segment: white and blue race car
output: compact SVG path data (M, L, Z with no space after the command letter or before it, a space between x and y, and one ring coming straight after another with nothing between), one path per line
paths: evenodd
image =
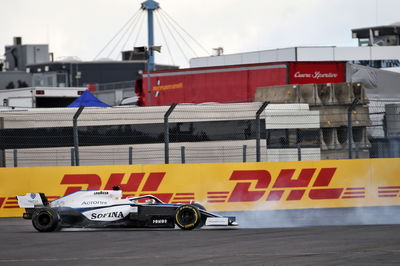
M18 202L20 208L25 208L25 212L23 218L32 220L32 223L35 229L40 232L49 232L71 227L86 228L116 227L127 228L174 228L175 225L184 230L190 230L204 226L236 226L235 217L226 217L206 211L204 207L198 203L184 204L171 204L165 203L153 195L147 195L138 197L122 198L122 191L117 188L114 190L78 191L57 199L49 203L46 197L43 193L28 193L22 196L17 196Z

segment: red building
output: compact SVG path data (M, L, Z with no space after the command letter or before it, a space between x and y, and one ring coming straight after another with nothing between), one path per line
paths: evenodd
M283 62L281 63L270 63L194 68L165 71L160 71L152 72L150 76L151 90L150 94L148 90L148 75L144 74L142 79L137 80L135 91L139 97L139 105L143 106L154 105L169 105L173 103L192 103L215 102L223 103L234 102L250 102L254 100L255 92L257 87L276 86L290 84L329 83L337 83L346 81L346 62Z

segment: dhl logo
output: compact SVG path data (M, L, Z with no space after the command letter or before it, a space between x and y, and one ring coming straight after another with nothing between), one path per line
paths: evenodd
M237 181L237 183L232 191L212 192L207 192L207 201L211 203L236 202L251 202L258 201L265 197L265 201L281 201L286 190L290 191L284 200L289 201L302 200L310 184L313 177L317 172L316 168L301 169L298 176L293 175L297 169L282 169L276 179L271 188L270 187L272 179L270 172L266 170L249 170L233 171L230 180ZM313 200L330 199L334 199L365 198L365 187L335 188L328 188L337 168L321 168L308 193L308 197ZM254 189L250 189L255 182Z
M207 203L261 202L286 201L299 201L306 198L313 200L356 199L361 199L366 197L366 187L343 187L335 188L329 187L337 169L335 168L307 168L305 169L299 169L296 175L296 169L281 169L276 178L272 177L270 172L266 170L234 170L230 176L226 185L233 188L228 190L210 191L205 192ZM129 196L136 196L152 194L158 197L166 203L189 203L196 200L195 192L174 192L160 193L159 189L163 181L166 177L166 172L154 172L150 173L129 173L126 182L123 182L126 173L111 173L104 186L99 175L95 174L65 174L59 184L67 186L63 195L67 195L79 190L111 190L113 186L119 185L124 192L124 197ZM378 186L376 195L378 199L391 198L400 196L400 186ZM0 208L18 208L16 197L0 197ZM61 196L47 196L50 201Z
M151 194L159 198L165 202L178 203L189 203L194 200L194 193L157 193L161 183L165 177L166 172L155 172L147 175L144 173L131 173L126 183L122 183L125 173L112 173L104 187L102 187L102 181L99 175L93 174L65 174L60 184L65 185L80 185L78 186L68 186L64 194L66 195L79 190L86 189L81 185L87 185L87 190L98 190L102 189L107 190L112 190L113 186L120 186L121 190L124 191L124 197L131 196L139 196L149 194Z

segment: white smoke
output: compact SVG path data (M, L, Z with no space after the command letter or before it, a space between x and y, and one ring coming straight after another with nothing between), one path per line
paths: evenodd
M222 215L231 216L235 216L240 228L268 228L291 227L318 226L345 225L364 225L387 224L400 224L400 206L393 206L393 198L386 199L380 197L379 203L387 206L365 206L367 198L361 198L359 199L339 199L342 200L351 200L353 207L329 208L325 208L316 201L315 208L306 209L278 210L277 201L275 205L269 205L269 210L265 210L265 202L254 206L253 210L232 212L226 212ZM372 191L377 196L377 187L365 187L366 195ZM353 187L360 187L359 184Z
M294 227L317 226L348 225L363 225L386 224L400 224L400 206L393 206L387 207L380 206L378 207L365 207L343 208L310 209L294 210L261 210L251 211L231 212L223 213L223 215L230 216L235 216L240 228L271 228Z

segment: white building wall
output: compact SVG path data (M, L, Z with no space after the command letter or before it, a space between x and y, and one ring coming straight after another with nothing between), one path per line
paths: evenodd
M338 61L348 61L350 57L351 59L352 60L365 60L365 58L370 58L371 51L370 47L338 47L336 48L335 49L335 60Z
M276 58L276 62L283 62L290 61L288 62L295 61L296 61L296 48L286 48L284 49L277 49L275 52Z
M260 55L259 57L260 53L258 52L249 52L251 53L247 53L242 56L242 64L252 64L254 62L260 62Z
M387 59L387 60L394 59L399 59L400 57L400 46L384 46L380 47L371 47L371 55L370 59L372 60L376 60Z
M400 60L400 46L379 46L375 47L300 47L259 51L218 56L204 57L194 58L190 59L190 67L207 67L240 64L254 64L261 63L284 62L309 61L309 62L332 61L345 61L368 60Z
M297 48L297 61L335 61L334 52L334 48L332 47L311 47L313 48L307 47L301 47Z

